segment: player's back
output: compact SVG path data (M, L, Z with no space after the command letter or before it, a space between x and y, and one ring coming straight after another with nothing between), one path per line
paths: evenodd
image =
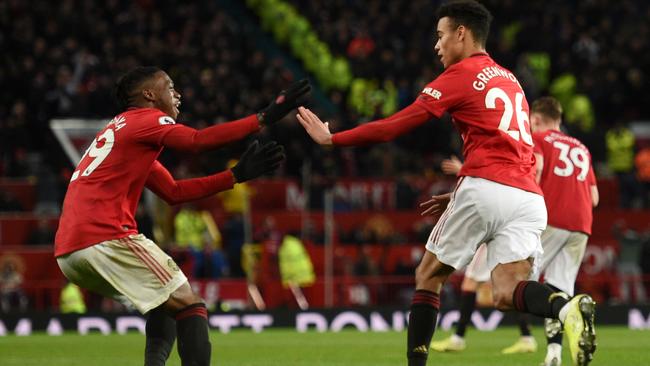
M62 213L55 241L55 255L57 256L107 240L119 238L138 233L134 217L138 201L153 163L161 152L159 127L175 122L157 109L141 108L129 110L115 117L98 134L80 161L73 174L64 200Z
M465 161L459 175L479 177L536 193L542 194L535 181L533 145L528 114L529 108L523 90L513 73L499 65L485 53L478 53L450 66L437 78L424 89L418 101L439 118L444 112L449 112L463 139L463 153Z
M591 186L596 185L595 177L592 166L589 150L578 140L559 131L553 130L533 134L535 145L535 152L543 155L543 167L540 185L544 193L548 214L548 225L572 231L579 231L590 234L592 223L592 207Z

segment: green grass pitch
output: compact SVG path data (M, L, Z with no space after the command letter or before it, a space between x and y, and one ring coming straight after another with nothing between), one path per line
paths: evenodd
M337 333L298 333L293 330L269 330L256 334L250 331L238 330L227 334L212 332L213 356L212 365L247 366L312 366L316 365L339 366L392 366L405 364L405 332L365 333L350 330ZM26 337L8 336L0 337L0 365L9 366L44 365L54 366L121 365L143 365L144 336L136 333L125 335L112 335L106 336L95 334L84 336L69 334L61 336L50 336L39 334ZM500 349L511 344L517 336L517 328L505 327L493 332L480 332L469 328L467 336L468 348L464 352L452 354L430 353L429 365L453 366L458 365L537 365L542 361L545 350L543 346L534 354L503 356L498 353ZM650 331L633 331L619 327L599 327L598 332L599 347L593 365L636 366L650 366ZM167 365L181 365L175 351ZM540 328L533 330L540 345L544 345ZM435 339L446 337L450 332L437 332ZM569 355L565 352L563 365L570 365Z

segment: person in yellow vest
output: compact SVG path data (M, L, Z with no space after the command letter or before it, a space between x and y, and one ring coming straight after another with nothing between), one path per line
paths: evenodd
M225 258L221 249L222 245L222 237L210 212L198 209L195 204L187 204L178 212L174 220L175 235L177 246L181 248L187 248L194 259L193 274L195 278L218 278L228 274L228 268Z
M69 313L73 313L82 314L86 313L86 306L83 294L78 286L71 282L69 282L61 289L60 300L60 312L64 314Z
M607 154L607 166L618 178L620 197L620 204L622 208L630 208L634 206L639 197L639 185L634 174L634 159L635 137L632 131L623 124L619 122L611 129L605 135Z
M300 308L304 310L308 307L308 303L300 288L311 286L315 280L315 276L311 260L301 240L295 236L291 235L285 235L280 246L278 254L278 258L282 283L285 288L289 288L294 296Z

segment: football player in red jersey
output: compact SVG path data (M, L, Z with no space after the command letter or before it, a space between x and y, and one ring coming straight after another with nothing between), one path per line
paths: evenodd
M588 239L591 233L593 218L592 209L598 205L599 197L590 151L578 140L560 131L562 111L559 101L551 97L543 97L533 102L531 110L531 121L535 146L534 151L537 162L537 180L544 193L548 216L548 225L541 237L544 252L540 265L540 273L544 274L544 282L558 292L569 297L573 296L575 281L585 252ZM544 366L555 366L561 364L562 328L557 319L547 318L545 322L545 331L548 343Z
M444 209L426 244L426 251L415 273L416 288L409 315L407 357L409 366L425 366L440 304L439 292L450 274L470 262L478 245L487 243L488 261L493 283L493 297L496 307L501 310L516 310L563 321L571 345L571 350L577 364L584 365L591 360L595 347L595 332L593 326L595 303L588 295L578 295L570 301L556 294L552 288L528 279L536 272L542 252L540 236L546 225L546 210L541 191L535 180L535 159L533 153L533 142L528 116L528 105L519 82L511 72L497 64L486 52L485 45L492 16L485 7L473 0L445 2L438 10L437 39L435 49L446 70L425 87L415 102L392 116L332 135L327 125L308 109L299 107L298 119L313 140L322 145L352 146L388 141L446 112L450 113L463 141L464 162L455 190L446 197L433 199L424 204L426 214Z
M179 354L183 365L210 365L211 347L208 336L207 311L201 298L193 292L185 276L171 258L149 239L138 233L134 217L138 201L145 186L169 203L176 204L206 197L277 169L284 158L283 148L272 141L261 146L256 140L249 146L236 166L229 170L199 178L177 180L156 160L165 147L183 151L198 152L216 148L226 143L239 140L280 119L303 102L311 88L306 80L295 83L260 112L242 119L198 130L176 123L181 99L170 77L157 67L139 67L125 74L116 84L116 98L123 112L114 117L97 136L79 162L69 184L55 241L55 256L62 271L69 280L85 288L109 297L128 300L142 313L147 315L145 365L164 365L177 336Z
M599 197L589 151L580 141L561 132L560 128L562 112L561 104L553 97L543 97L533 102L530 114L537 168L536 179L543 191L548 213L548 225L540 237L544 251L540 264L540 272L545 274L545 283L555 290L573 297L574 285L592 227L592 208L598 205ZM465 348L463 333L475 304L475 283L467 295L461 298L461 317L457 325L456 334L444 340L432 342L431 348L440 351L459 351ZM547 318L545 324L548 346L543 366L557 366L561 364L562 331L558 320ZM536 343L531 336L526 318L520 318L519 322L521 337L516 343L501 352L505 354L531 352L536 352ZM479 249L468 269L463 283L463 287L469 275L473 280L478 277L470 270L471 264L482 263L487 260L486 255ZM463 163L451 160L446 163L447 169L458 171Z

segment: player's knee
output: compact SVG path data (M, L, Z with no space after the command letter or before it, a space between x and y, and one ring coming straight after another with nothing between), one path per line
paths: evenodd
M428 289L437 292L439 291L449 274L441 273L425 266L419 265L416 269L415 278L416 288L421 289Z
M167 311L174 313L196 303L202 303L203 301L200 296L199 296L193 292L190 286L186 283L180 287L170 295L169 299L165 303L164 305Z
M494 288L493 291L493 300L495 308L501 311L505 311L512 310L513 308L512 295L512 291L506 291L502 289Z

